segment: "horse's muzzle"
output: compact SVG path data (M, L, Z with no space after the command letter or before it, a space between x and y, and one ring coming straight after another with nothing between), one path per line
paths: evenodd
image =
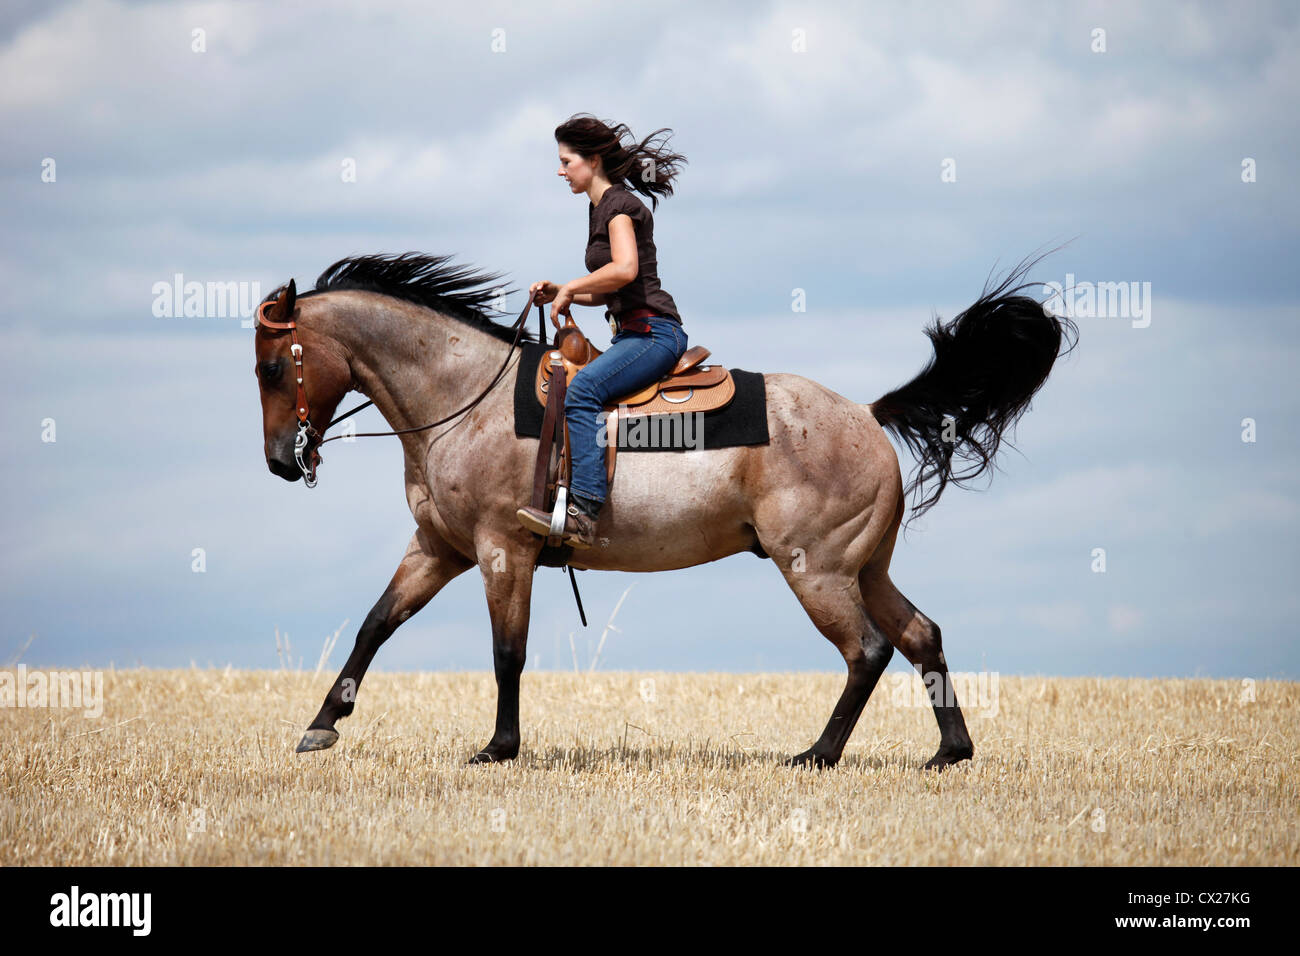
M267 462L270 471L277 476L289 481L298 481L303 477L302 473L295 461L286 462L275 458L268 458Z

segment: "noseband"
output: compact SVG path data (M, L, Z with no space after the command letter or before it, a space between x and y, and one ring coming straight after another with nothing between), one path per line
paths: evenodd
M311 488L317 484L316 469L320 462L319 446L343 436L325 437L312 426L309 415L309 403L304 384L304 350L298 338L296 322L292 315L282 323L267 318L267 310L282 301L278 299L262 303L256 314L256 326L278 331L289 331L292 339L290 347L295 366L296 394L295 404L298 427L294 445L296 462L302 473L306 487ZM359 433L351 437L383 437L423 431L445 423L474 408L500 381L520 340L532 302L530 297L512 328L515 335L502 366L487 387L472 402L443 418L425 425L385 432ZM324 431L371 405L373 401L368 400L328 423ZM546 345L543 305L538 303L539 340ZM321 439L311 451L311 462L305 461L304 456L312 439Z

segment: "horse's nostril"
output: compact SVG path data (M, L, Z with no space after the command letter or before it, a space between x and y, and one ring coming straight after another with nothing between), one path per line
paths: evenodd
M286 480L295 481L301 477L301 473L296 464L287 464L277 459L271 458L267 460L269 470L277 476Z

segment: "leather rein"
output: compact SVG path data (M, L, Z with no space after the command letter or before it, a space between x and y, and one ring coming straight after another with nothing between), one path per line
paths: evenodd
M516 332L510 348L500 368L492 380L476 398L458 410L436 421L424 425L382 432L357 433L351 436L336 435L330 438L323 438L323 432L374 403L370 399L332 420L319 432L311 425L309 404L304 382L304 350L298 339L297 324L292 316L282 323L265 317L269 308L279 304L281 299L264 302L257 311L256 326L278 331L289 331L292 339L291 352L295 364L296 395L295 406L298 423L298 431L295 438L295 459L303 475L306 487L311 488L317 484L316 469L320 462L319 447L325 443L344 437L384 437L424 431L446 423L474 408L496 387L506 370L523 333L529 311L533 304L531 300L526 303L517 320L511 327ZM543 304L538 303L539 329L539 342L547 345ZM313 450L310 463L303 459L308 445L312 438L321 439Z

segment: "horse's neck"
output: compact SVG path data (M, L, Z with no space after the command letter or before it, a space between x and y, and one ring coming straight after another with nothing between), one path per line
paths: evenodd
M473 401L501 367L508 345L473 326L409 303L378 296L367 296L365 301L348 310L350 315L340 314L330 333L349 351L354 380L361 391L370 398L393 430L411 428L440 420ZM427 448L431 439L449 425L401 437L409 452Z

